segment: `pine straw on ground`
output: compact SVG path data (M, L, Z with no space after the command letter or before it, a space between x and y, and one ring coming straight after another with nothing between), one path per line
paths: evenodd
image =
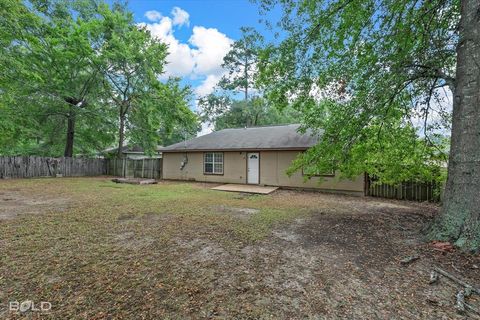
M115 184L106 178L67 178L0 181L0 318L24 318L25 315L8 311L8 301L50 301L53 309L47 313L29 312L26 316L56 319L60 318L171 319L227 318L244 319L338 319L342 318L369 319L462 319L473 315L459 315L453 307L458 286L443 278L435 285L428 285L429 273L436 265L476 285L480 284L480 257L458 252L443 253L422 242L422 228L438 210L434 205L282 190L266 196L250 196L209 190L209 184L166 182L144 186ZM399 260L412 255L419 255L420 259L403 266ZM474 297L468 301L478 306L480 302Z

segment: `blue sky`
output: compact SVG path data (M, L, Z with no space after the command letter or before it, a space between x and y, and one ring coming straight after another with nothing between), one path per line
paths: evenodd
M140 22L146 22L147 20L144 15L146 11L155 10L167 15L171 12L174 7L179 7L189 13L190 17L190 26L196 25L203 26L210 28L216 28L222 32L235 39L239 37L239 29L241 26L264 27L258 21L260 17L258 13L258 9L257 5L247 0L198 0L176 1L148 0L130 0L129 7L135 14L135 19ZM182 28L178 33L178 37L186 41L191 34L191 28Z
M168 44L170 49L165 76L177 76L182 78L185 83L191 85L197 98L210 93L225 71L221 67L223 57L228 51L232 42L240 37L240 27L245 26L254 27L266 35L268 40L268 35L263 24L259 22L260 17L257 5L247 0L200 0L178 1L144 0L131 0L128 5L134 16L137 23L144 24L154 35ZM194 100L191 108L195 108Z

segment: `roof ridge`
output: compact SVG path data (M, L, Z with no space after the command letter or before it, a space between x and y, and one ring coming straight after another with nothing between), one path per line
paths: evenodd
M271 127L282 127L296 125L302 125L299 123L290 123L286 124L280 124L266 125L247 127L242 127L230 128L226 128L213 132L217 132L225 130L231 130L250 129L260 128Z

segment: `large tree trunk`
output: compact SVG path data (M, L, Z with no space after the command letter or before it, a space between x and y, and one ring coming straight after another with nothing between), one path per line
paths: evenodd
M67 126L66 143L64 153L64 157L72 157L73 155L74 138L75 132L75 113L72 109L68 114L67 121Z
M480 246L480 4L478 0L461 0L461 16L459 32L460 37L457 49L457 63L455 87L453 91L453 107L452 124L451 147L448 168L448 177L444 197L443 206L430 231L430 238L454 241L456 245L464 249L477 251Z
M119 137L118 145L117 156L118 158L122 158L123 156L122 150L123 152L124 139L125 131L124 133L125 123L125 115L122 115L121 113L120 118Z

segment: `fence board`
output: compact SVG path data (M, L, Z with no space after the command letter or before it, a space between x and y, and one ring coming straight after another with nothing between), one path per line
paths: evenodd
M441 186L433 181L405 181L395 185L383 184L377 183L375 177L368 176L366 192L368 197L369 196L403 200L440 202Z
M53 177L59 174L66 176L95 176L107 174L106 173L105 159L89 158L55 158L31 156L12 156L10 157L0 157L0 178L22 178L45 177Z

